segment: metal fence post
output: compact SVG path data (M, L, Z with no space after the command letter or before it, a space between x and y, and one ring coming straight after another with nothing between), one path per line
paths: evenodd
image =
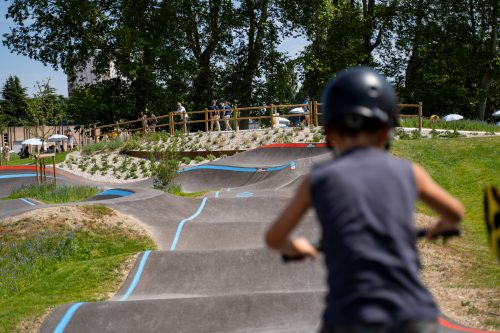
M270 117L271 123L271 129L274 129L274 104L271 104L270 113L271 119Z
M420 132L422 130L423 114L423 106L421 101L419 102L418 111L418 119L419 117L418 124L418 128Z

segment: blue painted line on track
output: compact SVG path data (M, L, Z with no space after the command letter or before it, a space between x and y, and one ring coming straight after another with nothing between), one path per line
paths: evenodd
M242 198L246 198L253 197L253 192L241 192L237 194L236 197Z
M216 191L214 195L215 198L218 198L220 193L219 191Z
M170 251L175 251L176 247L182 231L183 227L185 223L194 219L199 216L203 209L206 203L207 199L205 196L202 201L197 211L192 215L190 217L180 221L179 225L178 225L176 233L170 248Z
M54 330L53 333L63 333L66 327L69 323L75 313L81 305L85 304L84 302L80 302L72 305L66 312L63 317Z
M32 206L37 206L36 204L24 198L20 198L19 200L23 201L23 202L28 204Z
M36 174L34 173L24 173L22 174L14 174L0 175L0 179L6 179L23 178L36 177Z
M200 165L182 169L177 172L182 173L195 170L220 170L225 171L244 172L248 172L252 173L257 172L268 172L279 171L291 166L295 166L295 162L292 161L284 165L274 167L264 168L240 167L229 166L213 165Z
M121 190L111 189L112 190L108 190L101 192L95 196L112 195L114 195L122 197L127 196L134 194L134 192L125 190Z
M146 263L151 252L151 250L149 250L144 252L142 257L138 268L132 282L126 292L120 299L120 301L125 301L134 291L140 279Z

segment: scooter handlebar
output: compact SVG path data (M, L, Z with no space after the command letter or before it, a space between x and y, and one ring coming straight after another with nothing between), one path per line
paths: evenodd
M460 237L462 232L458 229L455 230L447 231L434 235L433 239L436 239L441 237L444 239L452 237ZM306 257L305 255L291 256L285 255L287 254L282 254L282 260L285 264L286 263L294 261L300 261L305 259ZM416 234L417 238L421 238L426 237L429 230L426 228L421 228L417 229ZM322 243L318 243L315 247L320 253L323 249Z

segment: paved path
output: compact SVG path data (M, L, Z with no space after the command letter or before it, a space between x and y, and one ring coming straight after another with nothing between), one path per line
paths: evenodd
M130 187L135 193L129 196L101 202L119 211L136 217L150 229L160 251L147 251L141 254L125 282L114 296L107 302L66 304L53 310L41 327L40 332L229 332L293 333L318 331L325 293L325 271L320 260L283 265L278 255L265 249L262 238L265 230L286 205L299 181L315 162L330 158L330 153L320 148L281 147L260 149L212 163L210 168L197 168L181 173L179 179L184 190L213 189L203 198L194 199L175 197L154 190L141 188L144 184ZM312 239L319 238L318 224L314 213L310 210L297 233ZM442 332L481 332L480 330L464 329L442 318Z

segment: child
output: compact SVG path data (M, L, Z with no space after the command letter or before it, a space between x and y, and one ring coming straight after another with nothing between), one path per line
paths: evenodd
M292 201L267 232L265 239L268 246L289 256L304 256L313 258L317 257L317 249L305 238L289 239L290 234L310 206L314 206L322 227L322 243L328 274L329 292L323 317L322 333L335 332L375 332L379 333L438 332L438 309L431 295L424 286L419 275L419 259L415 243L416 239L413 218L416 200L420 198L440 216L427 232L429 240L439 233L456 230L464 212L462 204L437 185L420 165L394 157L383 148L388 147L391 128L396 126L398 113L395 93L386 79L368 68L353 68L340 73L326 88L324 94L324 125L327 143L335 148L339 156L328 163L315 167L301 185Z

